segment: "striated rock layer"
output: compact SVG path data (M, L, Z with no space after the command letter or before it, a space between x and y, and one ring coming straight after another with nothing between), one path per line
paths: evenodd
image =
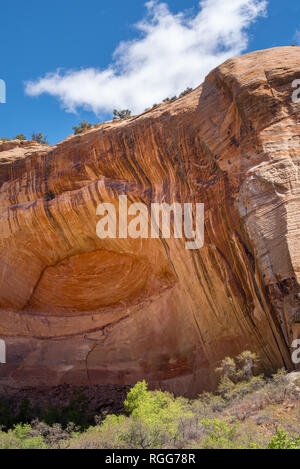
M53 147L40 146L31 142L11 142L0 145L0 336L7 344L7 364L0 366L0 384L18 387L69 384L84 385L105 383L127 385L144 378L153 385L192 396L203 389L212 389L216 383L215 369L222 357L250 349L260 355L264 369L270 371L283 366L292 370L290 343L300 334L300 247L299 174L300 152L300 105L292 102L292 81L299 76L299 47L287 47L252 53L230 60L210 73L203 84L189 95L128 120L101 124L79 136L73 136ZM117 204L118 195L127 195L130 202L203 202L205 206L205 241L203 249L191 251L185 250L185 239L99 239L96 234L96 206L103 201Z

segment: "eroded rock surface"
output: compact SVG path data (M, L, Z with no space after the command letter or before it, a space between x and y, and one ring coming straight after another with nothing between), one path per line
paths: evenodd
M104 383L126 385L144 377L154 386L189 395L214 387L216 382L215 369L221 359L248 349L258 352L265 370L271 371L284 366L292 370L290 345L300 335L300 247L299 174L300 152L300 105L292 102L292 81L300 76L298 47L287 47L252 53L230 60L210 73L202 86L171 104L164 104L138 117L120 122L102 124L78 136L71 137L52 148L29 143L9 142L0 146L0 336L7 343L7 365L0 365L0 384L19 387L67 384L84 385ZM127 195L130 202L143 202L150 206L151 202L203 202L205 206L205 243L203 249L192 251L185 250L185 239L99 239L96 234L96 206L103 201L117 204L118 195Z

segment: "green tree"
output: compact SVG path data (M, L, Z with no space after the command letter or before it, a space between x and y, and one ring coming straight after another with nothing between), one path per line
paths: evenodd
M148 426L148 430L151 435L154 442L159 438L158 434L168 434L170 438L175 438L177 434L179 421L181 419L191 417L192 415L191 411L186 409L185 401L179 398L175 399L174 396L169 393L160 391L148 391L147 382L143 381L137 383L129 392L124 403L125 409L133 418L138 419Z
M201 422L207 435L202 445L202 449L232 449L236 448L236 440L237 430L236 426L232 424L228 424L226 421L218 419L202 419Z
M125 119L131 117L131 111L127 109L118 111L120 110L115 109L113 112L114 119L121 119L119 120Z
M48 141L45 139L48 138L44 136L42 132L35 133L35 131L32 135L32 140L40 144L44 145L48 145Z
M193 90L193 88L187 87L179 96L179 97L183 97L192 92Z
M169 97L163 100L163 102L167 104L170 103L174 102L177 98L177 96L174 96L170 98Z
M277 432L272 438L270 442L267 447L267 449L300 449L300 437L296 438L297 439L290 438L288 434L282 429L278 428Z
M91 123L83 119L79 125L80 126L73 126L73 130L75 135L82 133L83 131L88 129L92 127Z
M14 138L14 140L19 140L23 141L27 140L26 136L25 136L22 134L17 134Z
M0 432L0 449L46 449L46 444L45 444L42 436L31 437L30 433L32 431L31 426L28 424L23 425L19 424L12 429L7 432Z

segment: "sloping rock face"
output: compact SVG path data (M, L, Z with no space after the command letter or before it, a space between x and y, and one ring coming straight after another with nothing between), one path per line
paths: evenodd
M0 145L0 337L7 342L7 363L0 365L0 384L18 387L67 384L94 385L103 383L127 385L144 378L152 385L187 395L194 395L204 389L213 389L216 383L215 368L224 357L249 349L260 354L264 370L271 371L284 366L292 370L290 345L300 332L299 164L300 160L300 105L292 102L292 81L299 77L299 47L261 51L230 60L210 73L202 86L171 104L163 105L136 118L114 123L101 124L81 135L70 137L54 147L39 146L31 142L23 143L12 142ZM205 243L200 250L186 250L183 239L99 239L96 234L98 204L102 201L117 204L118 196L126 194L130 202L205 203Z

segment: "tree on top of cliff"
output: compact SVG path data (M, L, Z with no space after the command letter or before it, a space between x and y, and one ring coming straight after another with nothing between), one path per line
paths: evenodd
M164 103L170 103L174 102L177 98L177 96L174 96L170 98L169 97L163 100Z
M32 135L32 140L43 145L48 145L48 141L45 139L48 138L44 136L42 132L36 133L34 132Z
M25 136L22 134L17 134L14 138L14 140L18 140L23 141L27 140L26 136Z
M83 119L79 125L80 126L73 126L73 130L75 135L80 133L92 127L92 126L88 121L84 120Z
M193 88L189 87L187 87L179 96L179 97L183 97L192 92L193 90Z
M131 117L131 111L127 109L125 110L118 111L116 108L113 112L114 119L125 119Z

